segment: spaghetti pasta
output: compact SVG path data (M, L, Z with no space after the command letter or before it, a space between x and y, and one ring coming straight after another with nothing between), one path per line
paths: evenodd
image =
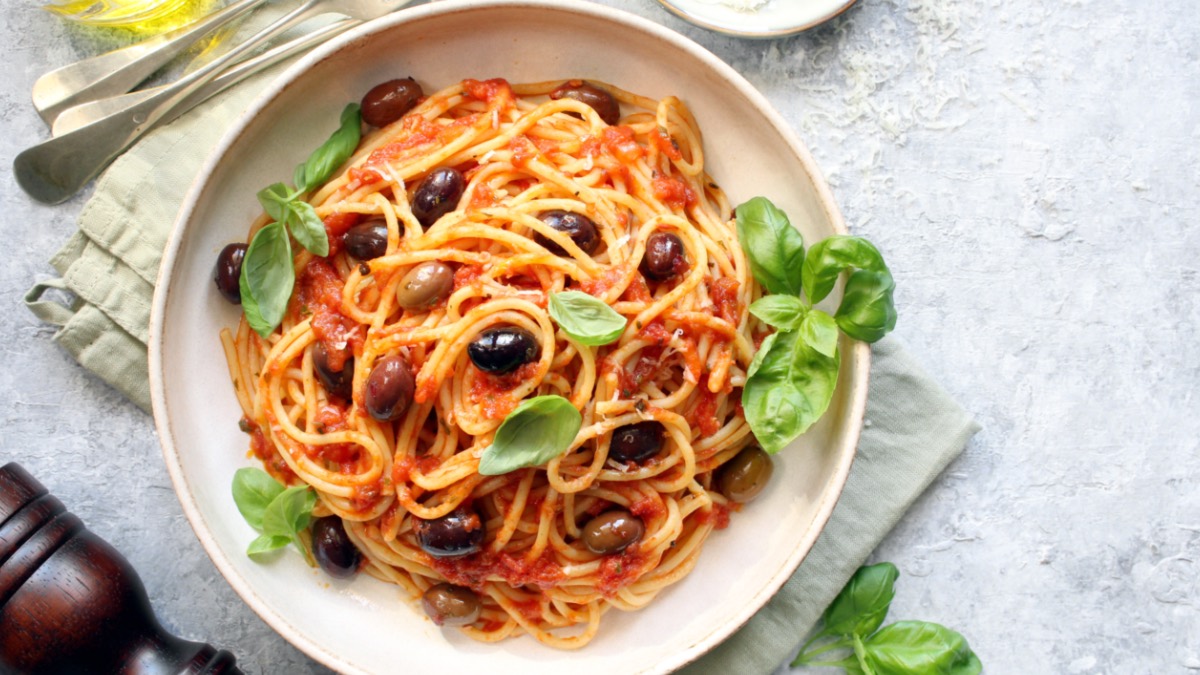
M606 609L637 610L692 569L705 539L738 507L719 488L719 469L755 443L740 406L741 387L763 330L746 309L761 293L738 243L730 203L705 171L701 133L687 107L674 96L657 101L600 83L464 81L425 97L400 119L367 135L344 169L307 198L325 225L331 252L323 258L301 250L293 259L297 285L279 328L263 339L246 322L221 336L254 452L283 483L307 484L319 495L315 516L336 516L365 558L364 571L402 588L414 600L440 587L475 605L461 629L477 640L494 641L525 632L554 648L580 648L595 636ZM580 413L582 424L568 450L546 462L493 476L479 473L480 459L506 418L525 400L561 395ZM568 334L547 309L552 294L582 290L628 321L615 341L594 347ZM609 125L579 88L610 97L627 114ZM462 178L447 204L431 198L423 184L458 181L447 170ZM741 502L756 492L743 481L734 498Z

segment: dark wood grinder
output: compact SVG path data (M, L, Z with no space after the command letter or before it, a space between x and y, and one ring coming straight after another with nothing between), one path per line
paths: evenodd
M156 619L141 580L126 559L111 546L92 533L24 469L12 462L0 468L0 671L3 675L33 673L62 674L84 673L134 675L241 675L231 654L206 644L187 641L167 633Z

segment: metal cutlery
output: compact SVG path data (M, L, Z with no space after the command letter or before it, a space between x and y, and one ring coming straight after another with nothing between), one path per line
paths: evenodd
M61 112L75 105L128 92L200 39L216 29L243 16L267 0L239 0L224 8L181 28L147 40L57 69L40 77L33 86L32 96L35 109L48 125L52 125Z
M165 124L212 96L256 73L318 45L363 22L356 19L343 19L277 46L259 55L231 66L176 105L170 114L164 116L159 123ZM64 110L54 121L51 134L56 137L67 134L111 115L117 114L158 94L168 85L162 85L81 104Z
M309 0L301 6L274 22L254 36L213 61L132 106L99 119L23 151L14 159L14 174L20 186L35 199L45 203L56 204L68 199L79 191L125 149L157 124L170 117L181 105L212 80L228 65L236 62L265 42L309 18L325 13L338 13L361 21L383 16L408 4L411 0Z

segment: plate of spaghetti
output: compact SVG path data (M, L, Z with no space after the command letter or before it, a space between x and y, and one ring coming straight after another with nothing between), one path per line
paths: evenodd
M768 441L751 380L771 368L762 355L785 340L749 310L767 292L756 254L747 250L743 204L764 194L792 219L787 235L815 242L846 230L812 159L778 114L744 79L702 48L644 19L586 3L501 0L436 3L373 21L306 56L272 84L217 147L186 200L165 258L155 299L150 358L155 415L167 465L188 518L220 572L266 622L310 656L344 673L477 671L663 673L692 661L735 631L787 580L816 540L845 482L861 427L869 356L866 345L841 337L826 410L799 438Z

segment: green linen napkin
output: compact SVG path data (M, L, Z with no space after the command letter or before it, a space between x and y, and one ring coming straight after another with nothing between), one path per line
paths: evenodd
M79 230L50 261L60 277L36 284L25 297L27 306L42 320L61 326L53 338L79 361L147 411L150 407L146 348L151 300L161 256L183 197L207 155L228 127L273 76L265 73L235 88L151 134L116 161L100 180L79 218ZM783 662L851 575L921 493L965 445L978 427L892 338L876 344L865 427L850 478L827 527L800 568L768 605L722 645L684 670L688 673L769 673ZM52 288L72 294L65 305L45 295Z

